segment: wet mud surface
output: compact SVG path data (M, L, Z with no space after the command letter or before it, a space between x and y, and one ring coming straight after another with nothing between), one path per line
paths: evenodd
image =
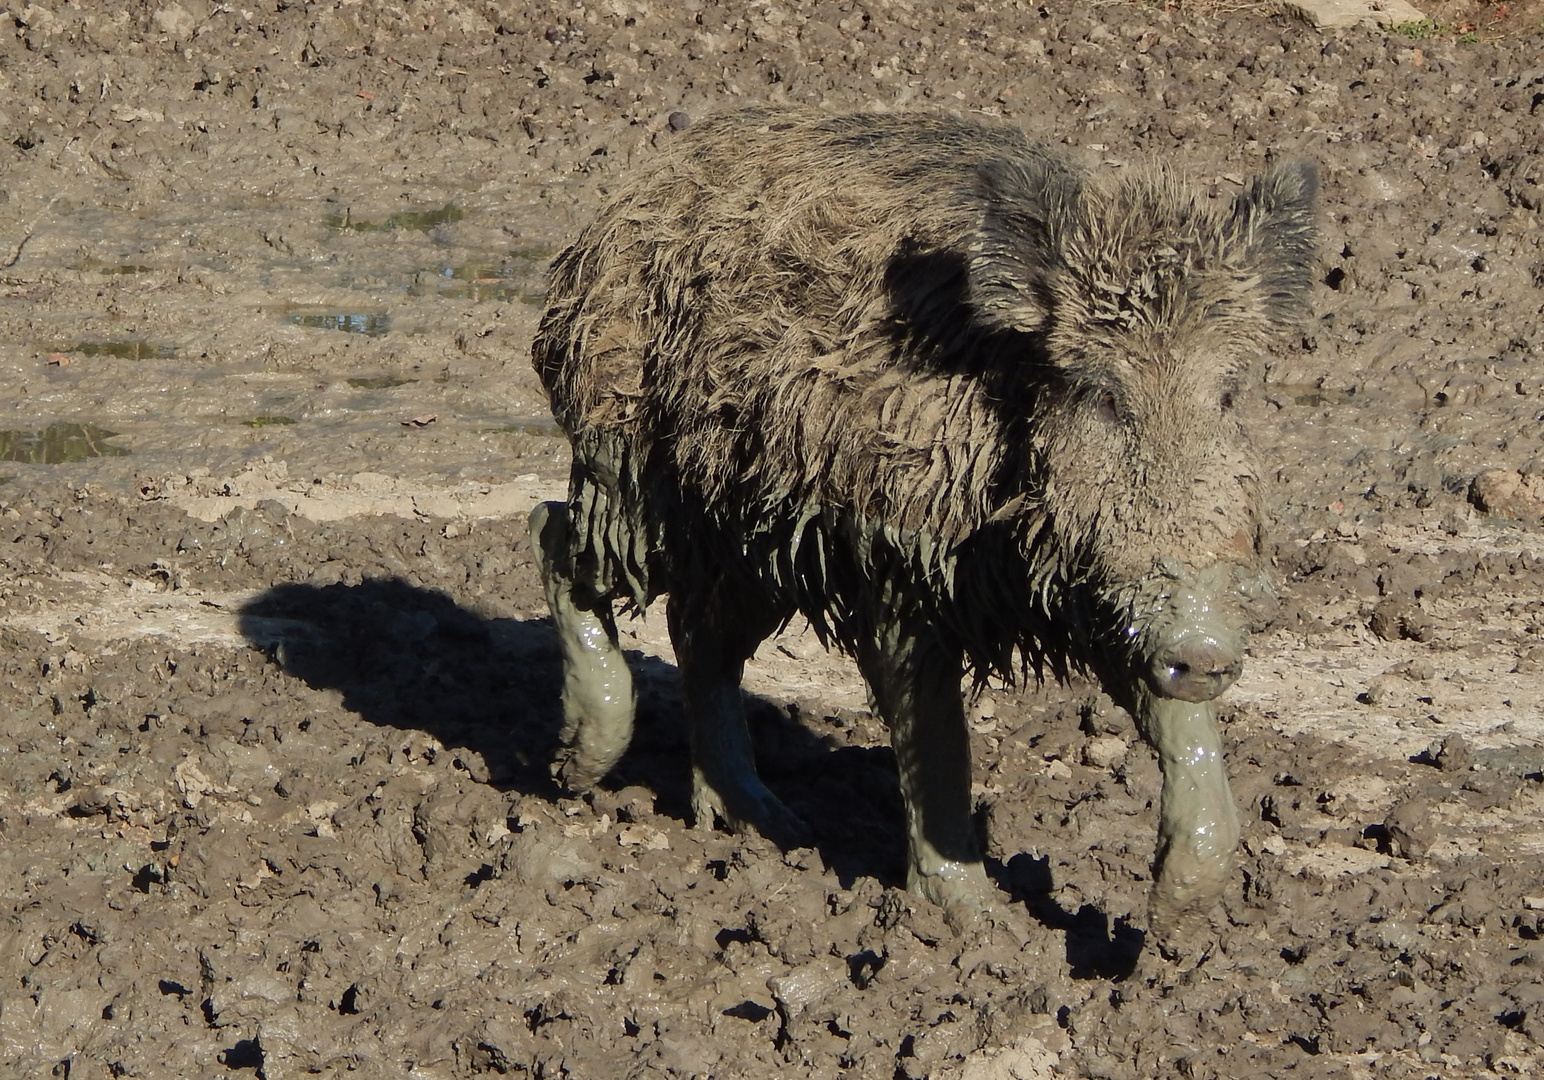
M186 0L151 6L11 5L0 23L0 772L0 1066L9 1076L399 1076L1352 1077L1535 1075L1544 1060L1544 692L1544 70L1538 26L1507 36L1316 31L1247 12L1215 16L1125 5L683 4L219 5ZM1126 718L1088 685L991 689L971 707L979 818L1005 914L1003 924L962 939L903 884L903 826L892 758L851 667L796 631L764 646L747 681L766 779L815 833L809 850L694 829L678 688L660 611L623 630L643 695L638 739L601 794L569 799L548 778L559 722L557 656L523 522L531 505L562 492L568 456L527 363L547 265L623 173L691 117L738 104L787 101L833 108L939 107L999 114L1110 169L1172 157L1221 197L1277 157L1315 159L1323 177L1323 261L1312 326L1276 357L1252 406L1271 475L1280 602L1223 710L1230 773L1245 826L1238 873L1206 941L1175 961L1143 947L1159 772Z

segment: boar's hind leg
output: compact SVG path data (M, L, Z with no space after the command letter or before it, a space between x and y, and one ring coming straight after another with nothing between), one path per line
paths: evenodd
M907 887L944 907L949 920L959 931L993 906L995 890L986 876L973 826L970 792L971 768L968 737L960 689L962 652L941 642L931 628L919 620L880 619L870 640L860 646L858 660L877 707L890 729L907 816L909 852Z
M562 502L540 503L530 514L530 525L546 596L560 643L563 668L563 749L555 769L559 780L573 790L585 790L602 780L626 750L632 735L636 698L631 676L619 646L610 601L572 578L569 550L569 510Z
M806 846L810 841L807 826L764 785L757 771L740 689L745 664L759 643L775 629L780 620L768 610L748 610L747 590L732 600L724 594L732 592L721 579L715 584L673 586L667 601L667 620L681 675L685 708L690 722L693 784L693 810L698 828L711 828L716 817L736 833L750 827L785 849Z

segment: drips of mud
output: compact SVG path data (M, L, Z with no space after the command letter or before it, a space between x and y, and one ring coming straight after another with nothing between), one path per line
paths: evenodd
M16 6L0 31L0 405L10 480L0 492L0 1071L16 1076L353 1075L1048 1077L1533 1076L1543 1057L1544 568L1537 536L1544 325L1538 5L1435 7L1428 37L1363 30L1322 34L1282 19L1133 5L734 5L520 8L450 3L410 16L381 5L209 5L186 0L149 9L64 4ZM903 825L890 752L851 669L795 629L763 650L747 680L765 775L817 837L800 852L688 827L689 780L674 669L659 614L623 628L643 696L639 738L603 793L565 799L546 771L557 734L557 657L524 532L530 506L563 495L568 457L526 361L547 256L563 248L629 167L714 108L786 101L835 109L937 107L994 112L1115 171L1156 156L1179 161L1221 197L1278 156L1316 159L1324 182L1324 264L1315 322L1269 368L1252 407L1277 520L1272 549L1283 590L1224 709L1229 769L1245 823L1237 877L1206 942L1177 964L1153 956L1144 936L1159 776L1127 719L1089 686L988 692L970 708L978 812L1007 921L972 940L952 937L937 911L901 891ZM48 367L39 343L142 343L132 355L71 349L69 366Z

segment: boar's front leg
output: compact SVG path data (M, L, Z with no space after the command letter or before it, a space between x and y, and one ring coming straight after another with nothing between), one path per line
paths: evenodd
M949 922L961 932L994 906L995 890L985 873L972 819L970 751L960 687L962 668L962 649L944 643L925 619L893 615L878 619L868 639L860 644L858 660L875 703L890 730L907 817L909 856L907 887L943 907Z
M570 563L569 509L564 503L548 502L539 504L530 514L530 529L544 587L562 653L564 726L561 737L564 748L555 770L560 781L571 789L584 790L596 784L609 772L628 747L633 730L636 696L632 678L619 645L611 602L573 579Z
M706 584L698 574L695 581L673 584L667 603L667 623L681 674L684 703L690 726L693 786L693 811L698 827L711 828L716 817L735 833L750 827L785 849L809 845L809 828L764 785L757 771L741 691L744 666L762 640L773 632L781 619L753 601L754 589L734 590L720 577Z
M1150 900L1149 922L1162 948L1172 949L1205 921L1233 875L1233 856L1241 833L1237 810L1229 788L1213 703L1160 697L1143 687L1138 690L1136 718L1143 735L1157 753L1163 778L1155 875Z

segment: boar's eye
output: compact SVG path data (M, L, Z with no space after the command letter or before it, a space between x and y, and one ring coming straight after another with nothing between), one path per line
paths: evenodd
M1112 424L1120 422L1120 408L1115 392L1109 389L1104 389L1099 395L1096 406L1099 417L1106 422Z

